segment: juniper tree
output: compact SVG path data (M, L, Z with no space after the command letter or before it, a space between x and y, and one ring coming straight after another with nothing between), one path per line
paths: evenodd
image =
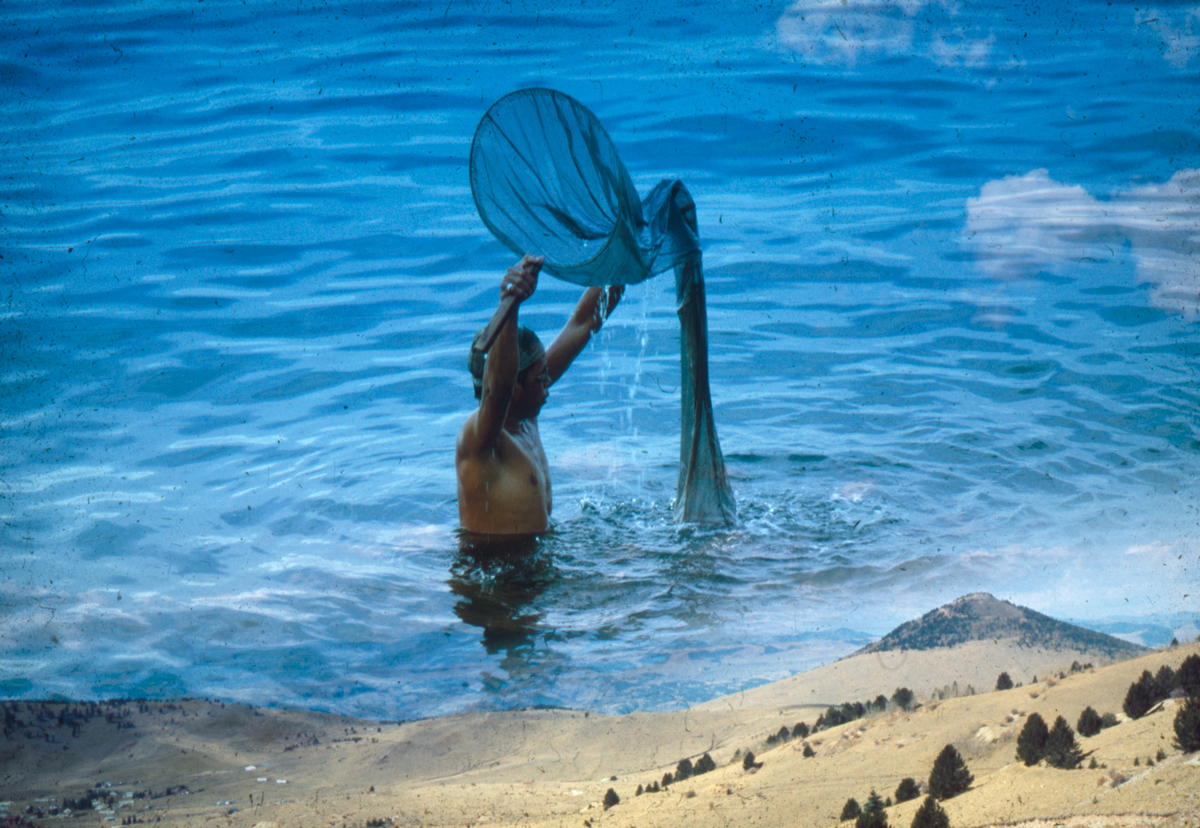
M973 776L969 771L964 760L953 745L947 744L936 759L929 778L928 792L940 800L946 800L966 791L973 780Z
M674 777L674 781L682 781L687 779L693 775L693 767L691 761L686 758L678 763Z
M914 695L912 691L906 687L896 688L891 700L897 707L907 711L913 703L914 699Z
M1035 712L1029 716L1018 737L1017 744L1017 758L1024 762L1027 766L1035 765L1044 757L1049 730L1041 716Z
M996 685L996 690L1001 691L1011 689L1015 686L1011 678L1007 672L1001 672L998 677Z
M1046 739L1045 748L1045 757L1050 765L1056 768L1070 770L1078 767L1082 759L1082 752L1075 739L1074 733L1063 716L1058 716Z
M1191 653L1182 663L1176 674L1179 684L1184 693L1189 696L1200 696L1200 656Z
M855 828L889 828L884 802L873 788L866 803L856 820Z
M852 797L847 800L840 815L840 821L845 821L856 820L862 812L861 805Z
M1089 705L1080 715L1076 728L1079 734L1084 737L1090 737L1095 735L1100 732L1103 726L1101 716Z
M915 814L910 828L950 828L949 817L933 796L928 796Z
M808 758L812 757L816 755L814 750L809 743L805 743L803 753L803 758Z
M1123 704L1123 711L1132 719L1136 719L1145 715L1157 700L1155 693L1155 680L1148 670L1143 672L1140 678L1130 686Z
M613 788L609 788L604 797L603 804L604 809L606 810L620 803L620 798Z
M1171 694L1179 685L1179 680L1174 670L1169 665L1162 665L1155 675L1154 687L1156 700L1160 700L1169 698Z
M897 788L895 794L895 802L901 803L915 799L920 796L920 786L912 777L902 779Z
M1175 746L1184 752L1189 753L1200 750L1200 695L1189 695L1179 709L1174 720Z
M839 709L835 707L829 707L825 712L819 716L814 726L814 730L822 730L831 728L845 722Z
M693 771L694 775L700 775L715 770L716 766L715 762L710 755L706 752L696 763Z

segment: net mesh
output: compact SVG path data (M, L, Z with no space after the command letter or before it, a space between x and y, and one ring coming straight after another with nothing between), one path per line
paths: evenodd
M470 182L478 212L491 232L514 253L545 256L544 270L579 285L634 284L700 255L700 244L695 232L677 213L667 191L672 182L662 182L642 202L610 138L590 109L555 89L521 89L502 98L491 106L476 129L470 156Z
M492 233L514 253L545 256L543 269L560 278L581 285L635 284L665 270L674 270L681 335L681 434L679 478L674 510L676 521L732 524L736 519L736 505L727 479L714 422L709 388L706 305L695 204L682 181L663 179L641 200L607 133L587 107L556 90L533 88L510 93L491 106L477 128L470 155L470 183L479 214Z

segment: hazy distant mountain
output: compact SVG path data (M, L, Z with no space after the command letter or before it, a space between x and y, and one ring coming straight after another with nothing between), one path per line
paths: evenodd
M1032 610L999 600L987 593L975 593L960 598L928 613L916 620L902 624L876 642L854 654L894 650L926 650L952 646L970 641L1015 641L1019 646L1058 650L1076 650L1096 653L1098 657L1117 660L1143 655L1149 652L1148 648L1105 634L1057 620Z

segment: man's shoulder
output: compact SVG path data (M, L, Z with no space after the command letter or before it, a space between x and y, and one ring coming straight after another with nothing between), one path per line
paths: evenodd
M478 413L476 409L467 417L460 431L456 444L456 462L460 464L475 462L490 464L504 465L510 457L518 455L528 455L532 449L541 449L540 435L536 417L520 421L520 429L512 433L507 426L501 428L490 438L480 435L476 429Z
M512 437L503 426L493 434L485 434L479 427L480 410L476 408L466 417L456 440L456 459L460 462L476 459L494 459L496 452L512 442Z

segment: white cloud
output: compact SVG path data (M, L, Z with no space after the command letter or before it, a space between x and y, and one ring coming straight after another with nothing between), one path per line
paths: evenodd
M1066 185L1053 180L1044 169L985 183L978 197L968 199L965 243L975 253L977 265L988 276L1003 279L1033 275L1039 271L1062 272L1068 265L1086 261L1111 261L1126 243L1130 244L1140 279L1155 285L1150 298L1154 306L1180 312L1192 319L1200 312L1200 170L1182 170L1165 183L1134 188L1117 193L1110 199L1101 201L1079 186Z
M997 39L993 33L984 39L972 39L965 37L962 28L947 32L935 32L931 39L930 49L933 57L940 64L949 66L958 65L974 67L986 65L990 62L993 47Z
M1172 556L1172 547L1169 545L1160 541L1156 541L1148 544L1136 544L1127 548L1125 554L1129 556L1146 559L1163 560L1167 559Z
M1139 273L1143 280L1157 284L1150 299L1158 307L1179 310L1192 319L1200 312L1200 170L1186 170L1175 174L1167 183L1134 189L1124 199L1129 209L1123 216L1125 229L1132 242Z
M796 0L777 21L777 34L782 44L815 60L853 64L862 56L906 54L911 50L914 34L914 16L925 3L911 0L861 0L857 2L843 2L839 0Z
M1013 278L1055 268L1058 262L1076 259L1088 255L1089 247L1083 236L1094 235L1094 229L1107 218L1104 208L1081 187L1064 185L1052 180L1044 168L1019 176L1011 176L985 183L978 197L967 200L967 239L977 255L977 263L984 272L996 278Z
M1168 63L1177 68L1184 68L1200 51L1200 5L1180 12L1178 15L1151 7L1141 12L1135 10L1135 27L1148 26L1161 38L1165 47L1163 57Z
M970 38L963 28L931 28L920 12L927 7L938 6L951 17L957 13L957 2L945 0L795 0L776 22L778 43L817 62L854 65L860 59L918 54L927 56L944 65L978 66L989 62L996 37Z
M961 27L941 26L929 22L922 10L937 7L953 19L959 12L958 0L794 0L776 22L776 33L779 44L818 62L853 65L861 59L909 55L925 56L943 65L980 66L990 63L996 36L990 33L985 37L973 37ZM1132 11L1134 32L1149 30L1163 42L1162 57L1175 68L1184 68L1200 53L1200 6L1173 11L1150 8Z

